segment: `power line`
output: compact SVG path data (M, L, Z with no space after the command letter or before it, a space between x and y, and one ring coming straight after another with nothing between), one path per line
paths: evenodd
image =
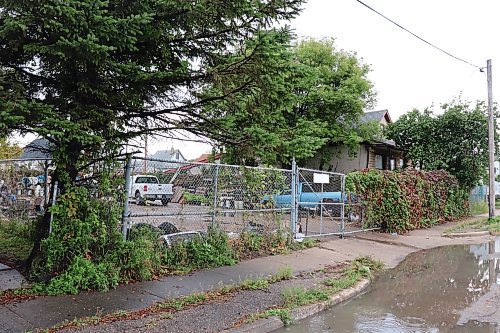
M387 20L401 29L407 32L415 37L421 41L436 49L449 56L457 60L462 62L479 69L482 71L484 67L481 67L471 63L467 61L452 54L419 36L386 16L373 8L367 4L360 0L354 0L356 1L380 16Z

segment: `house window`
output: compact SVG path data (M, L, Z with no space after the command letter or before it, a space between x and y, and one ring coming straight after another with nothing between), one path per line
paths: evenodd
M391 158L390 161L390 166L389 164L390 170L395 170L396 168L396 159Z
M375 168L377 169L381 169L382 171L383 167L383 156L381 155L375 155Z

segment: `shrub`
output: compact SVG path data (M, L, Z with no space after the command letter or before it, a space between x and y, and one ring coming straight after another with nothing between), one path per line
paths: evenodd
M64 294L76 294L80 291L94 290L103 291L107 291L109 288L117 285L119 280L118 275L114 269L107 263L96 263L87 258L80 256L74 258L73 262L69 265L68 269L58 276L52 279L47 285L46 290L49 295Z
M356 193L361 200L364 211L364 223L371 225L379 225L384 231L403 233L415 229L428 227L438 223L442 223L468 215L468 192L460 187L456 178L444 171L435 171L425 172L412 169L395 171L366 170L350 173L347 177L346 182L347 190Z
M171 269L193 269L208 268L228 265L232 265L236 263L234 253L229 244L227 233L215 227L210 227L208 231L207 235L187 241L173 244L173 246L165 251L164 264Z

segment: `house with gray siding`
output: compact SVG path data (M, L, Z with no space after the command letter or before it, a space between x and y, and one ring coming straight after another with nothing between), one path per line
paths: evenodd
M349 151L348 147L342 145L328 147L333 158L327 163L321 166L325 170L341 173L348 173L357 170L372 168L383 170L393 170L403 165L403 151L397 147L394 141L382 138L375 138L369 142L361 142L354 153ZM388 110L381 110L377 111L366 112L361 119L362 122L377 122L382 129L392 122ZM318 169L321 165L322 156L319 153L306 163L307 167Z

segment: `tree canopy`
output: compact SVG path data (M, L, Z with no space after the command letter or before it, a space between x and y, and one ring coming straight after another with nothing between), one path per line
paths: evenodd
M95 210L107 213L105 204L95 200L91 202L84 198L85 192L73 185L79 185L79 176L96 164L107 164L120 155L120 150L128 140L145 134L160 133L167 137L177 130L208 136L222 142L232 139L201 111L207 103L228 98L258 78L249 71L254 56L260 48L256 45L254 53L246 53L245 42L279 22L293 18L299 13L303 0L205 0L189 1L167 0L71 0L57 1L35 0L0 0L0 137L12 132L36 134L50 141L52 161L56 168L52 176L52 185L58 181L61 207L82 205L78 211L63 212L52 221L63 228L75 228L71 235L88 234L97 224L117 222L117 215L104 222L96 218ZM61 243L69 243L64 233L53 232L49 240L42 244L42 240L47 238L51 216L47 209L38 222L33 250L27 261L28 266L37 262L41 249L45 247L46 270L53 271L49 258L51 251L59 251ZM201 92L209 85L229 75L245 75L246 81L221 95L202 96ZM104 249L112 237L98 227L90 237L98 240L84 242L83 247ZM106 180L100 182L100 191L109 191Z
M53 157L59 171L69 175L69 181L76 179L78 172L86 167L89 160L97 160L114 155L128 139L147 133L162 132L168 134L177 129L189 131L196 134L210 134L223 142L226 138L223 131L218 131L213 122L199 111L205 103L227 97L242 88L235 86L223 96L212 96L208 99L201 98L199 93L204 86L222 77L244 71L246 62L252 58L252 54L243 54L237 61L220 63L219 58L241 53L241 44L278 21L292 19L299 11L302 0L255 1L239 0L212 1L130 0L71 0L63 1L21 0L0 0L0 94L0 132L13 131L35 133L49 140L55 148Z
M485 104L479 102L474 105L460 100L456 100L441 106L443 113L438 115L428 108L423 111L414 110L402 116L387 128L386 135L395 141L397 145L406 151L406 159L411 161L413 165L425 170L437 170L442 169L457 177L462 186L469 189L478 184L481 179L486 175L488 164L488 125Z
M360 142L370 138L374 133L373 128L359 122L365 108L369 108L375 98L371 83L367 78L369 67L361 63L355 54L335 49L333 39L318 40L308 39L293 44L290 35L280 30L263 34L246 44L247 53L256 53L250 73L259 73L259 78L229 98L209 104L205 107L206 114L235 139L233 144L221 143L232 162L278 164L288 164L293 156L300 160L311 157L320 150L331 144L344 144L355 146ZM235 89L245 82L250 82L249 78L241 75L225 76L205 90L206 96L216 96ZM234 59L223 59L230 62Z

